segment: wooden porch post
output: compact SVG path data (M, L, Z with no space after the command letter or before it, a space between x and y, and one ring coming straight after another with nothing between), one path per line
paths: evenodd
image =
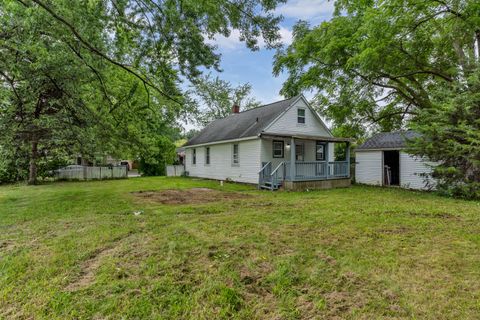
M292 136L290 144L290 179L291 181L295 181L296 173L296 161L295 157L296 153L295 142L295 140Z
M351 175L350 168L350 142L346 142L346 153L347 169L347 173L348 173L347 177L350 178L350 173Z
M326 169L326 173L327 179L329 178L330 174L330 147L329 149L330 142L326 142L328 143L325 143L325 151Z

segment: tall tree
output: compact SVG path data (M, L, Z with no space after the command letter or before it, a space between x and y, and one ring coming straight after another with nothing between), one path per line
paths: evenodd
M150 134L165 135L177 116L188 114L181 91L177 88L181 77L192 80L200 75L199 67L218 68L220 56L214 52L216 48L204 41L220 33L228 37L232 29L239 29L248 48L257 49L257 39L261 35L269 46L275 46L278 38L278 19L270 13L281 0L266 1L254 0L242 1L228 0L199 2L192 0L83 0L79 1L57 0L0 0L0 55L0 124L7 134L3 135L2 150L9 147L19 150L8 154L27 155L30 165L30 183L35 183L39 157L61 150L71 155L73 146L83 152L92 152L99 149L118 151L118 138L154 144L149 138Z
M433 107L432 89L438 86L453 86L464 81L478 65L480 53L480 3L473 0L393 0L389 1L373 0L340 0L335 2L336 10L333 19L313 27L301 20L294 26L294 41L288 48L277 53L274 68L275 73L287 71L289 76L282 89L283 94L292 96L305 89L317 90L315 101L320 111L331 120L335 126L350 128L346 132L360 133L370 129L387 131L400 128L421 109Z
M218 77L212 77L210 73L205 76L201 77L193 81L192 90L189 91L189 95L192 101L189 103L197 107L196 114L196 120L200 125L204 126L216 119L224 118L232 113L232 105L238 105L243 111L260 105L260 103L250 96L252 87L248 83L239 85L235 87L229 82Z
M417 154L436 162L432 175L435 180L436 188L444 194L469 199L480 199L480 69L476 69L464 82L453 87L448 86L436 88L432 94L434 107L421 109L410 125L418 132L423 136L410 142L410 152Z
M480 104L478 99L480 66L480 2L473 0L393 0L389 1L373 0L337 0L334 19L312 28L305 22L298 22L294 29L294 41L290 47L277 53L274 70L277 74L285 70L290 74L281 91L288 95L293 95L304 89L317 90L316 103L322 113L327 116L342 133L360 135L368 130L388 131L411 126L423 135L411 143L411 152L438 162L434 172L438 188L448 194L471 198L480 198L480 169L479 134Z

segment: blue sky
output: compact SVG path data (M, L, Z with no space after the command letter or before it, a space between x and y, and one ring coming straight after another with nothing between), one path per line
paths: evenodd
M283 98L279 92L287 75L281 75L275 78L272 73L272 66L275 50L268 50L263 47L258 51L252 51L245 47L245 44L239 41L238 36L238 32L234 30L229 38L219 37L211 41L218 46L218 52L222 54L221 65L223 72L217 74L222 79L227 80L236 85L249 82L253 86L252 96L257 100L263 103L269 103ZM287 3L277 8L276 13L281 14L284 18L280 25L280 32L284 45L290 44L292 36L291 30L296 21L301 20L309 21L313 26L331 18L334 10L333 0L287 0Z

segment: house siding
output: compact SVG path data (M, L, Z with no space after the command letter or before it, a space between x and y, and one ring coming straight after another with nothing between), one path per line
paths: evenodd
M251 140L235 142L239 144L239 165L232 165L232 152L234 142L226 143L212 144L208 146L210 149L210 165L205 165L205 146L189 147L186 150L186 154L185 167L190 176L197 177L221 180L231 179L233 181L247 183L258 183L258 172L261 168L260 156L261 150L261 139L255 139ZM192 154L194 147L196 150L196 165L192 165Z
M429 174L433 169L429 166L434 164L404 152L400 152L400 185L405 188L423 190L429 189L425 182L425 178L419 174L425 173Z
M273 122L270 126L265 129L266 133L296 134L313 135L317 135L329 137L332 136L330 132L329 133L312 111L302 99L300 99L293 105L281 116ZM305 108L305 124L301 124L297 123L297 108Z
M288 142L290 144L291 139L287 138L278 138L274 139L261 139L261 162L272 162L272 167L275 168L283 161L290 161L290 150L284 150L284 158L273 158L273 140L278 141L284 141L284 147L286 147ZM296 144L304 144L304 161L316 161L316 140L304 140L296 139ZM328 147L328 161L334 161L334 144L329 142Z
M356 182L359 183L375 185L382 185L382 151L364 151L356 153L356 169L355 167Z

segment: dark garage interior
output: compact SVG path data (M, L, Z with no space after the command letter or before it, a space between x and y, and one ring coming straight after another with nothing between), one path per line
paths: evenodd
M394 150L392 151L384 151L384 185L391 185L398 186L400 182L399 179L399 150Z

